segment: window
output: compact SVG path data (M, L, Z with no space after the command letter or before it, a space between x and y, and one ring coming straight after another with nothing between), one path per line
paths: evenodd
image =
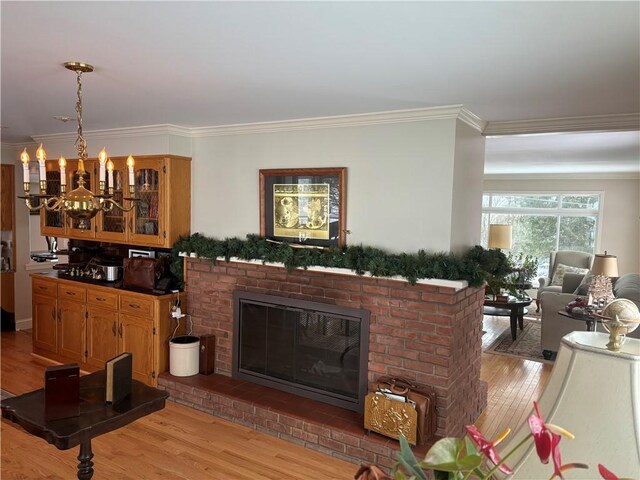
M598 193L553 193L535 194L486 192L483 196L482 231L482 245L486 247L488 236L488 228L490 224L500 223L511 224L513 228L513 244L511 252L534 256L539 260L538 276L546 276L549 272L549 253L554 250L572 250L595 253L597 235L599 224L599 216L602 194Z

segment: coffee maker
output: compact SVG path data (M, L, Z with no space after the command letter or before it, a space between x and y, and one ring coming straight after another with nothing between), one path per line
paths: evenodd
M57 247L58 243L56 237L45 236L46 244L47 242L48 252L52 253L56 253L57 251Z

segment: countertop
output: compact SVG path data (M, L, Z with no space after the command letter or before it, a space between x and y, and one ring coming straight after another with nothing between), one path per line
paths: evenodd
M114 282L108 282L100 280L95 280L86 278L71 278L66 275L60 276L58 270L53 270L49 271L35 272L30 275L35 276L45 276L49 278L62 280L70 282L92 285L108 288L112 288L119 291L139 293L152 296L161 297L165 295L174 295L182 292L176 291L172 291L165 293L156 293L151 290L132 288L126 288L122 286L122 280Z

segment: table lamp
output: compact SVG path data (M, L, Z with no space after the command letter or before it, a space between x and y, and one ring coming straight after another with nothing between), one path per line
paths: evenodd
M592 265L591 272L594 277L589 288L589 294L590 300L598 307L604 307L605 304L614 299L612 290L611 277L617 277L618 273L617 256L607 254L606 250L604 254L596 254Z
M512 249L512 226L505 224L490 224L489 227L488 248L503 249Z

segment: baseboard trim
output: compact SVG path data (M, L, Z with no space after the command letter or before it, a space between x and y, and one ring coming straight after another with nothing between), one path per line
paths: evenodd
M16 325L16 331L24 330L28 330L32 328L32 319L31 317L23 319L18 320L17 319L15 323Z

